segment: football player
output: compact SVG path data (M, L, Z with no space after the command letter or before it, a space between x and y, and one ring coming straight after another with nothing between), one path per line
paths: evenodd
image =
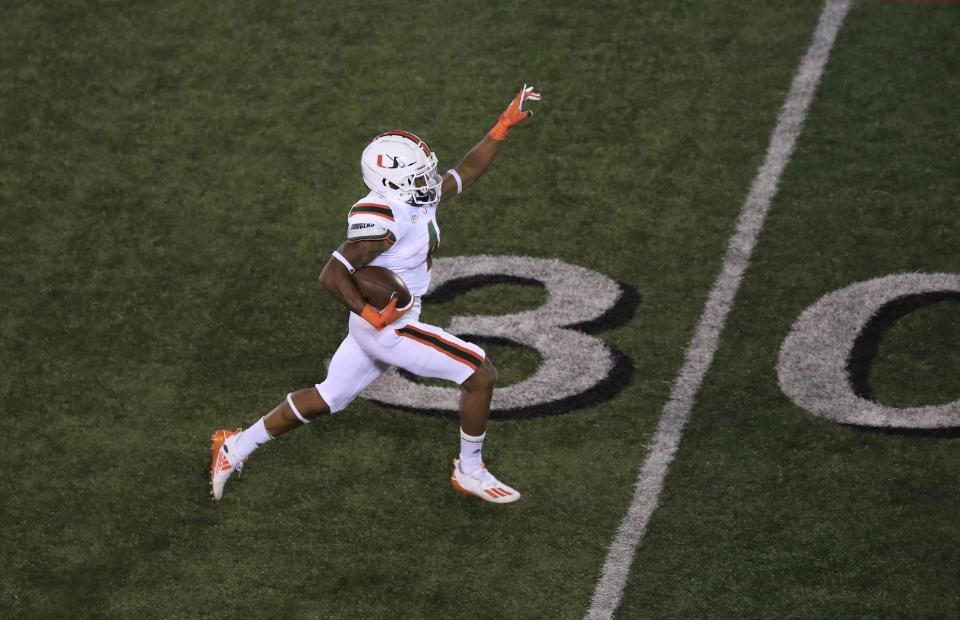
M441 176L437 170L437 156L418 136L406 131L389 131L376 136L364 150L360 159L363 180L371 192L352 206L347 217L347 240L334 252L320 274L320 284L350 311L347 335L332 358L325 381L315 386L291 392L281 403L246 429L216 430L212 436L211 495L218 502L231 473L240 470L253 451L278 436L308 423L320 414L340 411L390 366L400 367L418 376L451 380L460 386L460 454L453 462L451 483L458 491L496 503L510 503L520 499L520 492L501 482L483 466L482 450L497 371L482 349L435 326L419 322L422 295L428 290L432 257L441 240L437 217L437 205L475 183L489 167L511 128L532 115L524 104L541 99L531 86L524 85L486 136L466 154L458 165ZM382 266L399 275L412 295L406 307L397 307L396 297L380 311L367 303L358 290L350 274L366 265Z

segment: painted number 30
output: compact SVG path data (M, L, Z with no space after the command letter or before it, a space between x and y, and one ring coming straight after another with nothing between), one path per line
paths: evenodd
M435 259L430 290L424 300L429 303L442 303L478 287L499 282L545 287L548 299L541 307L513 314L455 316L446 330L480 345L493 344L530 347L538 352L543 360L535 373L519 383L495 389L490 417L503 419L557 414L592 405L614 397L629 381L633 369L629 358L590 334L624 324L631 319L640 299L634 290L594 271L553 259L500 256L469 256ZM460 394L458 388L420 385L392 369L365 390L362 396L382 404L424 413L445 415L456 413Z

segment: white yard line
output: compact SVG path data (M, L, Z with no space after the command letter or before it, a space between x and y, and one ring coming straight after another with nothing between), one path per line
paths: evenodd
M632 502L613 539L586 616L590 620L611 618L620 602L637 548L645 533L647 525L656 507L667 474L704 378L712 362L724 325L768 212L782 174L791 156L835 39L851 5L851 0L826 0L811 44L795 74L790 91L781 110L762 165L758 171L741 212L734 235L730 240L721 271L712 288L668 401L665 405L649 452L639 472Z

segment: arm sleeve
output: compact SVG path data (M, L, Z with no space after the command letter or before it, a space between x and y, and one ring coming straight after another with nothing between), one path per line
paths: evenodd
M379 215L364 213L352 213L348 216L346 236L348 241L381 240L387 240L394 244L397 240L396 223Z

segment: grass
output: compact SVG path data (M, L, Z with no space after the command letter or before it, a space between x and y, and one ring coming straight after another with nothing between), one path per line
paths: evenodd
M950 559L960 544L954 518L960 502L954 483L957 439L949 436L886 434L837 425L799 410L779 391L775 370L778 347L801 312L825 293L864 280L898 272L958 272L960 265L950 230L957 224L957 181L941 172L957 165L956 151L944 137L959 117L937 94L956 80L944 77L957 62L957 54L943 53L935 43L957 26L960 12L932 11L929 7L856 5L843 28L793 161L786 174L690 424L624 602L623 615L702 617L951 617L959 611L949 581L957 576ZM913 313L890 330L875 361L872 382L881 402L943 403L960 396L956 376L958 324L957 303L945 302ZM935 358L943 365L924 373L920 369Z
M457 9L431 1L410 12L381 1L356 6L293 2L263 3L8 2L0 10L0 334L3 492L0 496L0 615L7 617L384 617L581 618L657 420L794 71L813 29L821 4L600 2L591 4L498 2ZM859 4L849 18L768 224L628 587L622 617L955 615L955 438L874 434L838 426L795 409L777 389L771 355L800 311L830 289L899 270L958 271L954 90L958 58L950 44L960 14L946 7ZM261 450L218 506L206 497L207 438L214 427L249 424L293 389L317 382L345 330L343 310L315 284L319 269L343 237L346 210L363 192L356 159L370 135L398 126L419 132L449 167L480 138L521 83L540 86L545 98L529 125L512 133L495 165L476 188L441 209L442 255L503 254L561 258L632 285L644 299L631 323L598 336L633 358L634 379L615 400L560 416L492 423L484 458L525 499L506 509L458 497L445 481L456 446L456 422L357 403ZM872 381L886 403L956 398L956 351L930 342L956 343L955 303L944 303L897 324L878 355ZM467 310L496 314L537 307L544 293L529 287L493 287L424 311L438 325ZM536 367L536 355L492 350L505 381L520 380Z

